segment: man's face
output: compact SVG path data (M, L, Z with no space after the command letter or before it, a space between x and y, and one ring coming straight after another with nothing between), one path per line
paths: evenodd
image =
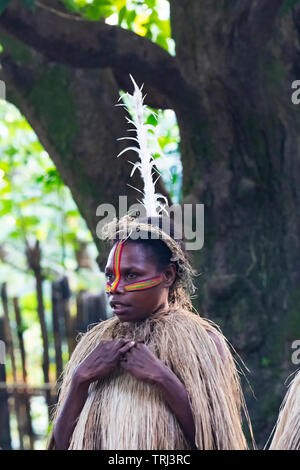
M113 313L118 316L119 320L122 322L128 321L129 322L141 320L146 318L163 304L164 304L168 296L168 288L164 282L164 273L158 271L156 260L151 257L151 251L142 244L131 242L125 242L121 255L119 265L120 280L115 290L109 293L109 303L113 309ZM136 283L142 280L161 275L162 277L162 283L151 288L129 292L124 289L125 285ZM115 244L110 252L105 270L107 281L112 284L115 280L114 259L114 255L117 244Z

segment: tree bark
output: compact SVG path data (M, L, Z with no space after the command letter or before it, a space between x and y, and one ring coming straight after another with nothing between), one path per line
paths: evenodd
M291 361L291 342L300 337L300 293L299 288L300 274L297 256L300 246L300 220L299 216L300 188L300 165L297 135L299 131L299 110L291 101L291 83L296 78L295 69L299 52L299 43L291 12L283 15L278 12L282 2L213 2L209 1L193 2L174 0L172 4L172 28L176 42L177 55L187 79L197 84L207 119L201 129L204 133L203 144L197 141L200 125L185 115L178 115L182 140L183 180L185 200L205 203L205 240L203 249L195 254L196 265L205 273L200 279L198 304L203 315L208 315L219 324L251 371L250 380L256 400L247 386L247 399L258 445L262 446L274 423L283 392L283 382L295 367ZM253 11L251 3L258 9Z
M275 422L283 394L284 381L294 367L291 361L291 342L300 337L299 307L300 303L298 254L300 241L300 168L298 137L300 121L298 108L291 101L291 82L300 77L298 32L300 21L299 7L287 9L283 0L196 0L172 0L170 4L172 33L176 46L176 58L169 56L158 47L127 31L100 23L77 27L75 19L62 17L50 28L43 28L18 4L17 10L13 2L0 18L0 40L4 47L1 76L6 83L8 99L17 105L29 121L69 187L103 257L104 253L96 233L96 207L104 201L118 206L118 194L128 194L130 204L135 201L137 194L126 186L128 182L138 187L139 181L129 179L128 165L122 157L116 162L116 156L122 148L116 138L126 135L123 109L114 107L120 86L127 91L129 85L128 72L146 85L147 104L175 109L180 129L183 170L183 203L202 203L205 207L205 233L204 248L194 253L195 267L205 274L197 279L199 289L196 305L201 313L217 322L252 372L249 378L256 400L245 382L246 395L258 445L263 446ZM73 39L78 43L78 37L82 43L77 54L67 54ZM66 32L66 47L62 48L64 27ZM43 11L43 21L54 21ZM106 47L110 40L114 47L108 51ZM17 27L22 24L22 41ZM56 5L49 0L46 5ZM166 193L162 184L160 192Z

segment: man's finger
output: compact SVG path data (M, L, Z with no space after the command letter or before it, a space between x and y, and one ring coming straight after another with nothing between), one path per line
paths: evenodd
M130 341L119 349L119 354L123 354L128 351L133 347L135 346L135 342L134 341Z
M130 343L131 340L129 339L124 338L117 340L115 343L117 348L121 348L125 346L129 343Z
M118 340L117 343L120 344L124 345L125 344L129 342L130 341L131 341L130 339L126 338L122 338Z

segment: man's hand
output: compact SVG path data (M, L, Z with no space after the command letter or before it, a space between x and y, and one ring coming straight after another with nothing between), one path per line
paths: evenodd
M75 370L73 374L73 381L76 377L76 381L81 383L88 384L110 374L114 370L123 354L130 350L134 346L134 342L128 339L118 339L120 340L108 341L101 341L94 349Z
M150 383L156 383L160 380L164 373L166 367L163 362L159 360L145 344L141 343L136 343L133 347L128 350L120 360L120 366L138 379L143 380Z

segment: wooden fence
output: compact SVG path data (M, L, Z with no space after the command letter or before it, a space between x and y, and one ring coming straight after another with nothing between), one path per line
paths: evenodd
M42 288L43 280L39 272L35 272L36 285L37 307L43 348L42 349L41 366L43 373L43 384L33 388L28 382L28 371L30 367L24 341L24 323L18 297L8 300L6 283L1 286L1 299L3 314L0 318L0 340L4 341L6 353L4 362L0 360L0 449L12 449L10 422L11 415L14 415L17 426L20 449L34 449L35 440L45 436L39 436L35 434L32 419L32 396L44 396L48 411L48 420L50 416L51 410L57 399L56 386L55 380L50 380L49 373L51 350L55 352L55 368L57 381L63 370L63 348L66 344L69 358L76 346L76 335L87 330L87 326L107 319L105 293L93 294L83 291L76 295L76 315L70 315L70 302L71 294L68 281L66 276L52 283L52 320L50 326L46 321ZM5 362L9 361L11 369L12 383L7 383ZM21 371L17 366L17 356L21 358Z

